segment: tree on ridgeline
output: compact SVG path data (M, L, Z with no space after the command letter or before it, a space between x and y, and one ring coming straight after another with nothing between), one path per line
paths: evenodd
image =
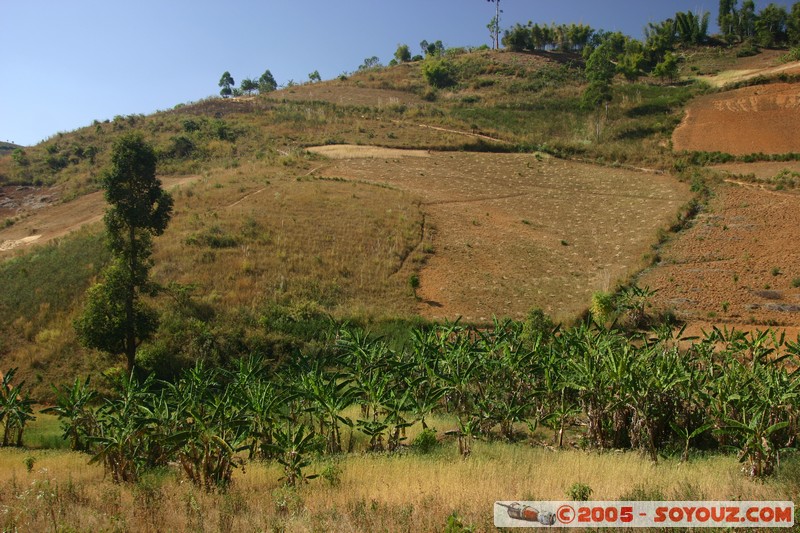
M221 77L218 86L221 87L220 94L223 98L227 98L233 94L232 88L235 83L234 79L228 71L225 71Z
M258 83L254 80L250 78L246 78L241 81L240 89L245 93L249 95L254 91L258 89Z
M785 8L776 4L771 3L760 12L755 22L755 37L758 44L765 47L778 47L787 44L787 25L789 16Z
M490 36L492 40L493 49L498 50L500 43L500 16L502 12L500 8L500 0L488 0L486 1L495 3L496 13L487 26L490 32Z
M412 58L409 46L406 44L399 44L395 52L394 57L397 63L401 63L410 62Z
M736 25L736 8L737 0L720 0L717 22L723 37L727 42L731 42L736 33L735 31Z
M275 79L270 70L266 70L258 80L258 90L260 94L274 91L277 89L278 85Z

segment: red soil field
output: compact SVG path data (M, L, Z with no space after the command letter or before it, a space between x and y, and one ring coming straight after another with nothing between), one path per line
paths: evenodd
M800 151L800 84L777 83L777 84L749 87L727 92L699 97L688 106L684 119L673 135L673 147L677 150L702 151L717 151L738 155L757 153L776 154Z

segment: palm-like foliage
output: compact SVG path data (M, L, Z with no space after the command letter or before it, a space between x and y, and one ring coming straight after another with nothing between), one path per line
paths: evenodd
M62 391L53 386L56 397L55 405L44 410L41 412L55 414L60 418L62 427L64 431L63 438L68 439L73 450L82 451L87 451L88 447L87 438L96 432L97 424L93 403L97 395L95 390L90 389L90 378L87 377L83 382L78 377L72 386L64 386Z
M335 341L315 355L303 354L274 369L255 357L239 361L229 370L208 368L199 363L174 383L121 379L114 394L93 407L96 397L86 380L64 388L53 411L60 416L72 446L89 448L95 461L103 463L116 481L136 481L144 469L177 461L190 481L207 490L225 489L234 471L248 460L275 460L283 467L285 482L292 485L315 476L307 474L313 453L336 454L352 450L354 428L367 436L369 451L397 450L404 446L406 428L419 422L427 430L427 419L438 413L449 415L458 427L446 432L457 436L459 451L465 459L472 453L473 439L497 432L507 439L517 438L516 427L535 431L540 423L553 431L554 442L562 446L567 428L585 426L585 442L593 448L639 448L655 461L667 449L678 449L687 461L692 446L735 448L751 476L766 476L775 469L781 449L797 446L800 377L786 359L798 355L800 344L765 332L747 334L717 328L687 349L683 338L664 328L631 340L620 332L591 325L531 336L517 323L496 321L493 328L481 330L453 323L415 330L406 349L394 350L381 340L355 329L341 329ZM360 414L354 422L345 413L351 406L360 405ZM8 427L15 427L5 407L1 421ZM350 440L345 445L342 428L350 428ZM20 394L5 395L13 404Z
M17 368L12 368L4 375L0 372L0 421L3 427L3 433L2 446L7 446L11 443L17 446L22 446L24 430L27 422L34 419L32 407L33 403L28 394L24 389L24 382L12 385Z

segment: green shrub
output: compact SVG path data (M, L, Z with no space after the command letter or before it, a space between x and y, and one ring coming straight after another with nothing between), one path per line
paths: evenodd
M614 310L614 299L613 294L603 291L597 291L592 296L592 301L590 311L594 320L600 324L603 324L609 320L613 314Z
M456 83L454 71L452 64L448 60L428 58L422 65L422 74L428 84L433 87L440 88L450 87Z
M437 433L435 429L431 428L426 428L416 437L412 443L412 446L414 450L421 454L428 454L439 448L440 444L437 439Z
M566 494L567 498L574 501L588 501L593 491L588 485L579 482L575 482L567 489Z

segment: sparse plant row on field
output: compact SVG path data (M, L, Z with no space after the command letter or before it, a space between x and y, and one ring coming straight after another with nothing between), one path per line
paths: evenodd
M736 449L748 475L758 477L771 475L782 450L796 446L799 379L790 364L800 355L800 345L769 332L743 333L716 329L684 350L668 327L631 340L617 331L583 325L559 331L537 314L526 323L499 322L489 331L452 324L414 330L412 341L403 349L391 349L384 341L344 326L316 356L300 355L276 368L257 358L241 358L227 370L199 364L172 383L123 377L97 408L87 380L60 389L54 412L62 418L65 434L74 448L89 451L117 481L135 481L151 468L177 460L189 480L209 491L228 486L234 470L249 460L271 460L281 465L285 482L292 486L310 477L307 467L316 453L334 455L355 450L356 433L362 434L367 451L397 451L406 444L407 429L420 423L420 447L434 429L428 425L436 414L445 413L454 418L459 452L466 459L472 452L473 440L499 437L513 441L541 425L553 431L553 444L559 446L578 428L580 441L590 448L630 448L642 450L655 462L661 453L680 453L685 461L692 449Z

